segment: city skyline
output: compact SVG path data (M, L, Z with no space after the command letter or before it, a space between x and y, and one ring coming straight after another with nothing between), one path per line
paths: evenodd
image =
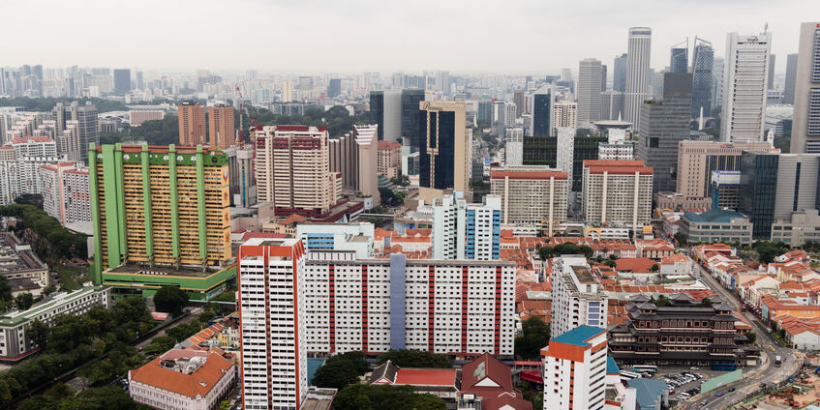
M645 26L653 29L651 67L660 70L669 64L671 46L696 36L712 41L720 56L724 52L726 33L757 34L767 22L773 36L772 55L796 53L801 19L782 14L783 5L759 1L739 7L737 1L695 2L697 7L668 4L641 5L638 1L611 3L598 1L560 5L529 2L469 8L467 2L409 4L390 2L315 2L286 4L279 1L243 0L226 12L224 5L213 1L197 2L194 10L189 2L163 3L151 0L143 7L129 10L126 19L117 5L82 0L70 3L25 2L13 0L10 5L21 15L38 15L37 35L6 44L5 65L40 64L52 68L72 65L126 67L147 70L187 70L191 69L289 71L305 73L408 70L447 70L458 72L554 73L570 66L575 72L579 60L595 57L610 66L613 57L626 51L628 27ZM81 48L53 48L53 38L68 33L91 40ZM23 19L12 19L0 31L9 39L32 30ZM809 15L820 13L820 4L807 0L793 0L788 8ZM95 24L79 24L64 17L80 8L87 10L86 20ZM509 55L528 56L514 59L491 59L488 51L501 48ZM511 43L494 34L501 32L528 40ZM194 35L181 51L173 39ZM785 72L785 57L777 61L776 73ZM322 56L328 64L315 65L315 56ZM177 15L190 16L180 24ZM349 30L359 25L371 30ZM310 19L314 24L301 24ZM573 33L570 42L566 33Z

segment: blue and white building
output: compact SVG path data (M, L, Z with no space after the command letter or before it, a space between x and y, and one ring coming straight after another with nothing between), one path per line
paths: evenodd
M501 197L494 195L485 196L483 204L468 204L458 191L453 195L447 195L435 199L432 206L433 210L433 259L446 260L494 260L500 258Z
M564 255L553 259L552 281L553 285L553 293L551 335L556 337L580 326L607 328L607 315L608 297L597 277L592 274L586 259L583 255Z
M375 257L374 248L374 224L367 222L353 222L351 223L301 223L297 225L297 237L303 241L307 252L332 250L339 251L356 251L356 258L371 258Z

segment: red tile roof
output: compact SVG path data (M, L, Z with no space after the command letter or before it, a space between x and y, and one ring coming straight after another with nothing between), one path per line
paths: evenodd
M473 393L485 397L492 393L498 394L502 392L513 392L511 372L511 368L505 365L497 359L486 353L469 363L465 364L462 368L462 394L467 393ZM489 378L500 387L481 387L475 385L486 378Z
M649 273L653 265L659 264L655 261L647 258L624 258L616 260L616 269L619 271L629 271L637 273Z
M408 368L399 368L395 380L395 384L400 385L429 386L455 386L456 382L456 370L452 369L430 369Z
M548 180L552 178L563 180L568 180L568 173L559 171L526 171L504 170L496 170L494 169L490 171L490 179L503 179L507 177L512 180Z

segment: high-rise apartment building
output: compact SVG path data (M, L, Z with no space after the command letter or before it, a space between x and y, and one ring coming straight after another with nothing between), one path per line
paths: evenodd
M326 214L340 199L342 187L342 177L339 172L331 172L329 165L329 135L326 127L319 127L295 125L280 125L276 126L265 126L255 132L257 193L259 202L273 202L278 214L296 213L313 216Z
M206 136L205 108L192 101L186 101L178 106L179 136L180 146L187 146L203 145L207 143Z
M377 146L378 148L378 155L377 172L383 175L388 179L396 178L401 172L401 151L402 145L396 142L386 141L379 141Z
M723 96L720 139L725 142L762 141L765 129L764 124L767 99L767 92L769 57L771 45L771 34L763 33L756 35L741 36L737 33L727 34L724 82L726 87Z
M550 168L545 166L508 166L501 168L492 168L490 174L491 194L501 198L501 225L528 226L543 227L548 236L552 236L562 222L567 220L568 193L571 185L567 172Z
M795 75L793 123L792 127L791 148L791 153L820 153L820 22L801 23L798 57Z
M413 349L436 353L474 356L486 353L505 356L513 354L515 304L514 299L515 264L508 261L411 260L403 254L392 254L389 258L358 259L354 251L332 252L310 251L306 268L306 312L311 321L307 324L307 351L333 353L359 351L379 353L394 349Z
M669 73L686 73L688 70L688 48L672 47L670 54L670 60Z
M11 203L16 197L26 194L43 194L43 182L40 168L45 165L53 165L60 162L55 142L49 137L24 137L11 139L8 144L0 147L0 203Z
M676 192L688 197L704 198L709 196L710 175L714 171L740 171L741 155L743 151L769 151L772 147L768 142L742 142L731 144L713 141L684 140L679 143L677 163L677 169Z
M113 69L114 83L114 91L118 93L127 93L132 89L131 84L131 74L130 69Z
M501 198L493 195L485 196L483 204L469 204L457 192L452 195L446 195L434 199L432 204L433 214L433 258L444 260L494 260L500 258Z
M698 118L702 110L704 117L710 117L712 108L712 100L714 80L713 76L714 62L714 50L711 43L702 39L696 37L692 61L692 107L691 118Z
M417 150L420 154L420 187L438 190L452 189L463 192L469 201L471 197L469 183L470 177L471 135L466 128L465 107L465 102L443 101L419 103L420 118L417 127L421 136Z
M221 105L219 106L213 106L208 108L209 120L209 145L212 147L227 148L234 144L236 138L234 110L232 106Z
M518 166L523 165L523 152L524 130L523 128L509 128L506 130L505 147L505 164L508 166Z
M607 223L618 226L628 227L637 232L640 226L650 223L651 217L652 203L653 169L645 166L644 162L639 160L629 161L586 160L583 164L583 212L590 223L597 224Z
M549 135L556 135L557 128L569 128L578 129L578 103L567 101L561 101L554 104L554 108L553 129Z
M520 118L522 114L526 111L525 100L525 89L517 89L513 91L514 93L513 98L513 102L516 108L516 113L515 118Z
M330 170L341 174L343 189L350 190L371 198L373 206L378 206L380 202L380 195L378 189L378 165L379 157L376 125L370 126L355 126L354 130L341 137L329 140Z
M306 295L307 289L304 245L299 239L279 239L253 238L244 243L239 249L238 262L239 270L237 278L239 299L241 352L242 394L244 408L250 410L265 410L270 409L299 410L308 392L307 341L308 328Z
M504 125L505 129L515 127L516 121L516 112L517 108L514 103L507 102L504 106L505 113L504 116Z
M57 142L58 153L71 161L84 161L89 144L99 142L98 110L91 102L81 105L76 101L67 106L60 102L55 105L51 117L56 122ZM72 129L66 132L68 128Z
M786 71L783 95L781 102L784 104L793 105L795 100L796 71L799 58L799 54L789 54L787 57Z
M177 266L181 265L224 266L231 257L228 164L227 156L220 151L200 147L150 147L146 145L117 145L92 146L89 152L90 184L95 247L93 280L101 284L101 271L129 262L149 265Z
M582 128L592 129L594 123L600 119L602 68L601 61L594 59L585 59L580 61L579 70L579 75L577 95L578 105L578 126Z
M640 129L640 112L643 101L651 97L650 88L650 63L651 41L651 29L644 27L631 27L629 31L627 61L625 101L625 120L633 123L635 129Z
M282 82L281 89L281 94L282 94L281 98L283 103L293 102L293 82L290 80L286 80Z
M613 74L613 91L624 93L626 90L627 66L628 55L626 53L615 57L613 67L614 67Z
M55 218L64 226L74 223L91 223L91 207L89 187L89 168L78 167L71 163L58 163L40 166L39 170L42 183L43 209L46 213Z
M605 328L580 326L559 336L552 336L546 348L542 349L544 376L544 410L603 409L611 408L606 392L607 365L607 332Z
M164 119L165 115L165 111L161 110L130 110L129 113L129 123L131 127L137 127L148 121L156 121Z
M758 240L770 240L772 233L772 225L775 220L790 220L792 213L813 209L820 209L820 154L783 154L776 152L763 153L746 151L742 153L741 166L739 211L750 218L753 225L753 239Z
M550 136L554 135L553 131L554 125L554 105L555 100L554 95L554 88L546 84L533 93L532 130L531 135L539 137Z
M584 255L564 255L553 259L552 279L553 293L551 335L559 336L579 326L607 327L608 296L603 287L591 270Z
M646 165L654 170L653 187L653 192L665 192L674 191L676 186L675 175L677 171L678 147L680 142L689 138L690 130L690 118L692 99L692 73L665 73L663 97L662 101L650 100L644 102L641 114L640 139L637 145L637 152L636 159L643 161Z

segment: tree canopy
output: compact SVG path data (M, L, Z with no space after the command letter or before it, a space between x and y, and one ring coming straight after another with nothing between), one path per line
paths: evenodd
M395 350L391 350L379 356L378 361L381 364L389 360L398 367L423 368L452 368L453 364L453 360L449 356L431 353L426 351L414 350L407 349Z
M156 292L153 298L157 311L170 313L175 317L181 315L188 301L188 297L187 293L177 286L168 285L164 285Z
M532 315L522 323L523 334L515 337L515 353L523 359L539 358L541 349L547 346L550 338L550 327L540 317Z
M412 386L373 385L359 384L352 384L339 391L333 403L334 409L339 410L446 410L447 407L443 399L433 395L425 394L416 394Z
M773 261L775 257L787 252L789 251L789 246L782 242L759 241L755 244L754 249L757 253L759 262L767 264Z
M316 372L312 380L312 384L319 387L332 388L341 389L350 384L356 384L359 380L359 376L364 375L369 369L369 365L365 359L365 355L359 351L352 351L329 358Z
M79 98L75 99L71 98L38 98L19 97L15 98L0 98L0 106L17 106L24 107L24 111L51 111L57 103L62 102L66 105L70 105L73 101L77 101L79 105L85 105L87 101L92 102L99 113L103 113L113 111L128 111L128 108L122 102L97 98Z
M47 214L41 209L33 205L11 204L0 208L0 216L13 216L19 218L23 224L18 224L16 230L22 234L24 240L31 244L38 257L52 264L56 264L64 258L77 257L84 259L87 257L87 240L85 235L73 233L63 228L57 220Z

